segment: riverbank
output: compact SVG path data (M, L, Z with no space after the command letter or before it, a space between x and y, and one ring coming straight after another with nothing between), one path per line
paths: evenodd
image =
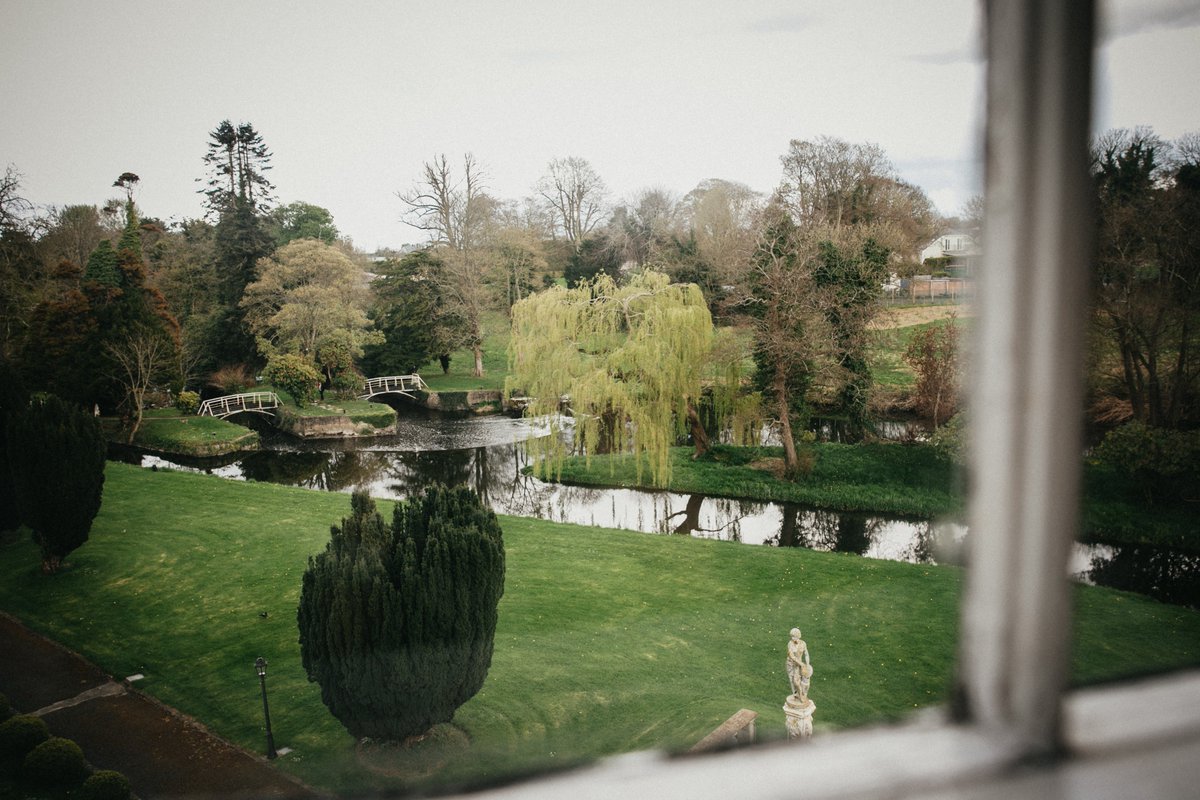
M878 443L850 445L818 442L810 445L815 460L811 475L791 482L782 478L782 448L715 446L709 456L693 461L691 448L673 448L671 490L717 497L795 503L826 510L908 515L925 519L961 517L964 509L963 477L960 470L929 446L920 444ZM1200 554L1200 518L1189 508L1147 506L1111 471L1093 464L1084 464L1084 499L1081 540L1093 544L1146 545ZM565 460L559 481L577 485L647 489L647 471L639 482L634 461L628 456L592 456L590 462L579 456Z
M35 547L26 535L0 537L0 607L93 660L113 675L144 674L139 688L197 718L223 737L256 751L262 744L260 689L249 666L259 654L270 661L271 714L277 745L294 749L274 764L313 785L343 793L460 786L636 749L690 747L740 707L758 711L760 738L783 736L779 706L787 689L781 655L790 627L800 625L813 653L817 732L903 716L913 708L945 702L953 668L960 569L888 562L794 549L757 548L710 540L659 536L502 517L508 568L492 666L483 690L459 710L453 723L470 737L470 747L441 764L436 748L418 754L395 777L364 771L352 740L326 710L300 665L294 614L305 564L328 540L329 526L350 512L346 495L108 464L103 503L88 542L68 557L69 568L55 577L41 576ZM1073 679L1078 684L1200 663L1200 614L1120 592L1077 587Z
M714 446L707 456L692 461L692 448L679 447L671 449L671 491L740 499L794 503L835 511L872 512L933 519L962 512L962 496L955 491L956 472L952 464L938 456L934 448L883 443L843 444L817 442L809 446L814 457L811 475L793 482L783 478L782 448ZM592 456L590 462L581 456L565 459L559 480L570 484L628 488L648 488L648 469L639 482L635 462L629 456Z
M320 401L297 406L287 393L270 387L263 388L278 393L282 404L268 414L258 414L263 421L282 432L301 439L352 438L387 436L395 434L397 426L397 411L387 404L354 398ZM149 409L131 445L160 455L204 458L258 450L260 445L259 434L229 419L181 414L176 409ZM441 412L482 415L500 413L506 410L499 390L422 391L410 402L416 407ZM101 423L106 436L114 444L129 445L126 431L117 418L104 418Z
M140 449L164 455L180 455L197 458L220 456L259 449L260 438L257 432L220 418L204 416L182 415L175 409L151 409L144 412L143 420L131 444L127 433L117 418L105 418L101 420L102 429L108 441L121 445L129 444Z

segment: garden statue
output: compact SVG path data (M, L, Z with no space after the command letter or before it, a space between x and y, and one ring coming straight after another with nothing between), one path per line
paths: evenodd
M790 633L791 638L787 648L786 670L791 684L792 693L798 697L802 703L807 700L807 696L812 670L806 643L801 638L801 631L797 628L793 628Z
M807 646L801 637L801 631L797 628L792 628L790 634L790 640L787 646L787 656L785 664L792 694L787 697L784 708L789 739L806 738L812 735L812 716L816 706L807 698L811 677L813 672Z

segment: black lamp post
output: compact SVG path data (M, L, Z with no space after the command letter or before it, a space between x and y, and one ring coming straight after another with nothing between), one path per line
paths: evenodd
M267 662L264 658L260 657L256 659L254 666L260 679L266 728L267 754L267 759L275 759L278 755L274 743L270 720L269 710L266 691L266 672Z

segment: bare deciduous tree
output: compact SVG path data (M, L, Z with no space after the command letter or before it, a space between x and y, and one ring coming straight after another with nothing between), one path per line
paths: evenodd
M104 347L106 353L118 368L117 378L121 383L126 394L125 402L132 422L128 435L128 442L132 443L142 421L145 395L152 383L163 375L176 361L176 349L168 338L158 333L142 330L135 330L115 342L106 343Z
M798 409L805 408L808 390L823 373L836 368L829 357L834 334L826 312L829 305L828 290L818 287L813 275L816 268L817 252L814 244L799 235L789 217L781 208L768 208L758 227L743 304L753 324L755 357L767 402L777 416L784 453L786 475L793 477L806 471L796 447L792 419Z
M549 163L546 173L537 184L537 191L549 206L555 218L557 228L578 253L584 239L602 221L607 188L598 174L586 160L578 157L556 158Z
M17 226L25 214L32 210L33 204L19 194L23 175L11 164L6 167L4 174L0 179L0 226L9 227Z
M655 261L660 251L673 235L678 233L680 203L668 190L661 188L644 189L636 195L631 203L619 207L614 213L609 228L610 244L620 252L623 261L631 261L640 266Z
M700 256L714 269L716 279L723 284L732 284L748 262L754 243L754 221L763 208L763 196L744 184L718 179L709 179L702 182L684 197L680 204L682 223L694 236Z
M871 236L902 258L913 259L919 246L932 235L936 220L931 203L920 189L900 179L895 168L877 144L853 144L834 137L823 136L811 141L793 140L782 160L784 173L777 194L800 226L807 228L823 228L831 232L831 238L838 238L844 228L850 226L868 230Z
M494 304L493 273L496 264L483 247L492 233L493 224L501 205L484 191L483 171L472 155L464 154L462 176L457 178L445 156L441 155L424 165L423 177L411 191L397 195L409 208L409 224L429 232L432 245L449 250L440 257L440 267L434 277L449 318L457 320L457 335L449 337L472 349L474 360L473 375L483 376L482 345L482 318L485 310Z
M408 208L407 223L430 234L432 244L446 246L463 253L480 245L496 204L484 191L484 172L474 157L468 152L463 158L462 175L456 177L444 153L424 164L422 178L410 191L396 194Z

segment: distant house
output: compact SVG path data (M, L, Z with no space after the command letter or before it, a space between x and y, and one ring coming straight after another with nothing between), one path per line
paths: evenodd
M920 260L922 264L960 276L972 275L982 253L976 238L972 234L956 231L946 231L930 241L920 252Z

